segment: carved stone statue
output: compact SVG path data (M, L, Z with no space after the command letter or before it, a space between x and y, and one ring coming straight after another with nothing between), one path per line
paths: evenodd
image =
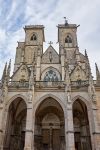
M28 97L28 101L31 102L32 100L32 96L33 98L32 93L32 91L29 91L27 95Z

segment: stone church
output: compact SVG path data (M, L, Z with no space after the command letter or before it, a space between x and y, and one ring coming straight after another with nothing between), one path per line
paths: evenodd
M58 31L59 54L54 48L51 43L45 52L43 52L43 42L45 42L44 25L33 25L25 26L24 30L25 32L25 42L18 42L18 47L16 48L16 52L14 68L13 74L14 75L10 76L11 68L11 59L8 66L6 62L5 66L0 84L0 150L100 150L100 84L100 72L96 63L96 80L93 80L91 69L88 57L86 50L85 50L84 54L80 53L77 41L77 30L78 26L75 24L69 24L66 20L65 23L57 25Z

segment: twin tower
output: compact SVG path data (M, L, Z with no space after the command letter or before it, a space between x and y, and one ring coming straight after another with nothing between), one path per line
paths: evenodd
M16 50L14 69L13 75L10 78L11 61L7 67L7 63L5 66L2 78L0 85L0 150L100 150L100 83L100 72L96 64L96 74L97 76L96 81L93 80L89 61L88 56L86 50L84 55L79 52L77 40L77 24L68 24L66 21L65 24L58 24L58 33L59 55L54 48L50 45L43 54L43 42L45 42L44 29L44 25L35 25L25 26L25 42L18 42L18 46Z
M25 26L24 31L25 29L25 42L18 42L18 46L16 51L15 66L15 71L19 65L24 61L28 64L26 65L31 65L35 59L36 59L38 54L38 50L41 52L39 52L42 58L43 52L43 42L45 42L44 27L43 25L28 25L30 26ZM75 24L70 24L66 23L64 24L58 25L58 33L59 51L59 56L61 55L62 51L61 49L65 49L64 50L68 58L70 59L71 55L70 53L74 53L75 50L78 49L77 38L77 34L76 36L77 31L77 27L79 27ZM60 59L59 60L60 62Z

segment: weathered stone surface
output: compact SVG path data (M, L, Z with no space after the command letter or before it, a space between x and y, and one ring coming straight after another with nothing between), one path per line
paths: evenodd
M23 150L46 150L44 149L50 150L54 149L67 150L100 150L100 86L98 81L100 73L96 65L97 76L97 80L93 81L88 57L85 51L85 55L81 54L77 45L77 26L74 24L70 24L66 25L58 25L58 29L59 55L51 45L47 49L43 54L44 31L44 27L40 25L25 26L25 42L18 42L18 46L16 50L16 55L14 68L14 72L10 81L9 72L10 68L5 67L0 85L0 149L5 150L5 149L16 150L20 149Z

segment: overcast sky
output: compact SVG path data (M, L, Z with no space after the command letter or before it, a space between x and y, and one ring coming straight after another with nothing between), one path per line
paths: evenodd
M99 68L100 68L100 0L0 0L0 71L0 78L2 73L4 65L7 60L7 63L11 57L12 61L12 65L14 62L15 53L16 51L17 41L24 41L24 36L25 36L23 28L25 25L36 24L43 24L45 27L45 37L46 43L44 47L44 52L48 44L46 44L50 41L53 41L53 45L56 50L58 46L56 45L57 40L57 25L60 24L64 23L64 21L63 17L67 17L69 23L77 24L78 26L80 23L80 26L77 33L78 37L78 43L80 50L80 52L84 54L84 50L87 49L87 52L89 57L92 70L93 76L95 76L95 62L97 63Z

